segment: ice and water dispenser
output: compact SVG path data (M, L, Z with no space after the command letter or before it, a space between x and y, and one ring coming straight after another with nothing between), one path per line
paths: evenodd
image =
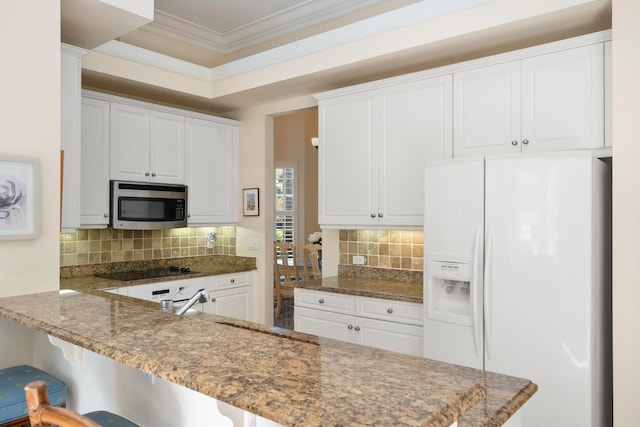
M444 261L434 259L427 262L427 302L427 318L459 324L472 325L472 301L471 297L472 275L472 262Z

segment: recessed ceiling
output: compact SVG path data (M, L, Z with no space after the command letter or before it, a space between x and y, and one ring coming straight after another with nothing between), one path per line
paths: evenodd
M295 41L313 35L414 3L420 0L244 0L239 1L221 0L155 0L154 21L118 39L123 42L207 67L212 67Z
M523 0L523 8L511 8L508 0L155 0L153 21L91 50L83 59L83 87L189 109L221 114L248 107L426 69L610 28L612 0ZM76 6L88 2L102 3L108 0L62 0L63 41L65 41L66 14L64 4Z

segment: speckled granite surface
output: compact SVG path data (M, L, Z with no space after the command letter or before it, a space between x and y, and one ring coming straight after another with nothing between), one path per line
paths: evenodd
M61 267L60 272L60 289L87 290L114 287L118 287L185 279L214 275L256 270L256 258L215 255L208 256L142 261L122 262L98 264L93 264L81 266ZM109 279L95 276L99 274L149 270L168 270L170 266L189 267L192 272L187 274L179 274L168 276L125 281Z
M182 317L162 312L155 303L121 298L116 295L79 292L48 292L0 299L0 315L24 325L57 337L115 360L285 425L324 426L368 425L391 426L447 426L461 415L467 413L459 421L459 427L499 426L538 389L531 381L486 372L290 331L268 330L257 324L199 313ZM167 342L181 344L167 346Z
M420 282L408 282L354 277L334 276L315 280L298 282L295 286L300 288L332 292L354 295L403 301L421 303L423 302L423 284Z

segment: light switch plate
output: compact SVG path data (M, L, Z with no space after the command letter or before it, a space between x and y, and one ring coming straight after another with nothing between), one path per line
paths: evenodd
M248 250L258 250L259 243L258 239L248 239Z

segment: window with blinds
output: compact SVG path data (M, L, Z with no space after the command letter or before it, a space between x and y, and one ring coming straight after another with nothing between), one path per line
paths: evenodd
M282 242L295 243L296 217L296 201L295 197L296 179L296 170L295 165L288 165L283 164L275 166L275 233L274 240Z

